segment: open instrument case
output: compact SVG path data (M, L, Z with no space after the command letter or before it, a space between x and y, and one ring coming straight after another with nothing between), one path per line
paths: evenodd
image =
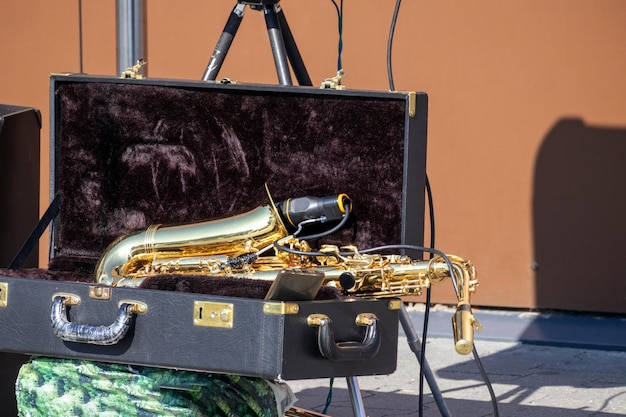
M322 291L315 301L285 302L262 300L270 282L231 278L218 289L202 284L211 278L180 276L144 281L140 288L103 286L94 283L94 268L106 245L123 234L155 224L169 224L232 216L258 206L266 199L265 183L276 202L290 197L348 194L353 202L354 225L326 239L333 244L356 244L360 249L395 243L422 244L423 230L427 98L425 94L324 90L315 88L225 84L196 81L109 78L78 75L51 76L51 199L58 203L58 212L52 221L50 261L47 269L8 269L0 271L0 351L263 377L270 379L290 379L387 374L395 371L398 334L399 299L339 298L333 291ZM325 314L333 320L330 339L343 354L329 359L318 342L320 328L306 324L311 314ZM376 350L362 345L364 329L354 323L360 313L372 313L378 317ZM92 332L114 333L119 326L126 326L124 333L105 340L90 340Z

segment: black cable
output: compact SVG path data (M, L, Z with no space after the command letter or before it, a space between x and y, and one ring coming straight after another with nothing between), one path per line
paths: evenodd
M400 250L406 250L406 249L429 252L440 256L445 262L450 272L451 280L453 284L455 293L458 293L458 288L450 260L445 254L438 250L433 248L427 248L415 245L405 245L402 244L398 245L388 245L361 250L360 253L378 252L389 249ZM472 352L477 365L489 392L495 417L499 416L497 401L490 381L484 369L474 344Z
M343 0L340 1L340 7L335 0L331 0L331 1L335 7L337 13L338 19L338 37L339 35L338 44L337 72L342 69L342 63L341 58L343 46L343 34L342 36L343 28Z
M486 384L491 400L494 416L495 417L499 417L499 413L497 404L497 400L492 386L487 374L483 367L482 362L477 352L476 348L474 343L472 352L477 366L482 377Z
M395 87L393 79L392 62L391 56L392 46L395 31L395 27L401 3L401 0L397 0L393 15L388 39L387 52L387 66L389 83L390 91L395 91Z
M425 183L426 191L428 195L431 234L430 249L422 248L417 250L423 250L431 254L431 260L433 254L439 254L446 262L450 271L451 276L455 291L458 294L456 282L451 264L447 257L440 252L435 250L435 231L434 212L431 187L426 174ZM401 0L397 0L395 6L390 29L387 48L387 66L390 91L395 91L392 66L392 49L394 33L398 15L401 4ZM472 350L475 361L489 392L495 417L499 416L497 401L491 384L474 345ZM427 334L430 307L431 289L429 286L426 292L426 298L421 353L421 363L424 363ZM419 384L419 416L422 417L423 413L423 392L424 372L423 367L420 367ZM365 249L361 253L368 253ZM381 249L374 248L370 251ZM407 249L411 247L402 246Z
M330 235L342 229L346 224L349 219L350 211L350 204L346 204L344 208L345 212L340 222L332 228L328 230L321 232L317 234L298 237L301 240L313 240L318 239L322 237ZM292 236L297 237L301 230L300 226L297 231ZM301 225L307 221L300 223Z
M421 350L421 356L420 363L424 365L426 359L425 357L428 329L430 307L431 305L431 286L429 286L426 291L425 310L423 324ZM427 174L425 177L425 185L429 210L430 240L430 247L435 249L435 231L434 208L434 202L432 194L432 191ZM422 416L423 412L424 379L425 379L424 367L420 365L419 380L419 391L418 408L420 417ZM430 259L432 259L432 252L430 255Z
M332 402L332 392L334 381L334 377L330 377L329 388L329 392L328 392L326 400L324 410L323 408L322 414L326 414L330 405Z
M82 74L83 72L83 21L82 4L82 0L78 0L78 13L79 17L78 21L79 41L79 73Z
M395 86L393 78L392 61L392 50L394 34L400 7L401 5L401 0L397 0L394 10L390 27L387 48L387 67L389 86L390 91L395 91ZM422 334L422 339L420 357L420 363L425 363L425 356L430 307L431 301L431 287L429 286L426 291L425 309ZM426 177L426 189L428 196L430 220L430 247L435 248L434 213L432 195L427 175ZM418 414L422 417L423 411L424 377L424 367L420 366L419 376Z

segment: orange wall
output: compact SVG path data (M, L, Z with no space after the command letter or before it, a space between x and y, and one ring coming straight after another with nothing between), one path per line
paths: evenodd
M626 3L619 0L518 1L476 0L472 2L411 0L402 3L394 40L393 65L396 90L421 90L430 94L428 173L435 196L437 248L474 260L481 282L473 303L484 306L533 307L626 313L626 272L616 264L626 243L626 223L621 219L626 211L626 171L616 156L623 155L626 132ZM44 117L42 140L48 140L48 73L81 70L78 1L4 1L0 3L0 102L39 107ZM222 0L178 2L151 0L147 6L148 76L199 80L235 1ZM347 88L385 90L389 88L386 69L386 44L395 1L345 1L344 11L343 66L347 75L344 81ZM283 0L282 5L314 84L336 73L337 25L335 10L330 1ZM262 14L248 10L219 76L251 83L277 83ZM82 2L82 71L92 74L115 75L115 2L86 2ZM436 302L453 302L452 288L446 284L432 292ZM42 190L42 200L47 201L47 190ZM42 172L49 169L44 157Z

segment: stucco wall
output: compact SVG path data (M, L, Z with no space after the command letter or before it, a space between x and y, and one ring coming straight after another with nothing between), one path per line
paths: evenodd
M393 70L396 90L420 90L429 93L428 175L434 192L437 248L473 260L479 272L480 286L473 300L475 305L488 306L626 312L626 272L620 261L626 242L626 199L623 192L626 179L626 79L626 3L618 0L574 1L403 1L393 44ZM38 107L42 111L44 152L48 133L48 73L65 71L115 75L115 2L37 1L3 1L0 5L0 102ZM148 76L199 80L235 1L222 0L178 2L151 0L147 8ZM388 90L386 46L395 1L345 1L343 28L343 64L347 88ZM337 17L331 0L283 0L282 5L314 84L335 74L337 55ZM247 82L276 83L276 75L262 14L248 10L219 76ZM453 302L453 293L448 283L432 292L436 302ZM44 154L42 184L47 184L48 161ZM42 189L42 202L48 200L48 189Z

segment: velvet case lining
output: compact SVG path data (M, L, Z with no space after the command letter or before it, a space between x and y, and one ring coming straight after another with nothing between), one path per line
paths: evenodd
M209 88L164 83L92 81L66 79L53 81L53 184L60 198L61 212L54 222L52 255L48 270L23 271L18 274L41 279L55 279L90 282L95 264L106 246L117 237L152 224L173 224L231 216L261 205L267 199L264 184L268 185L274 201L303 196L326 196L346 193L352 198L354 223L348 229L322 241L335 244L356 244L360 249L401 242L405 122L405 102L401 100L317 94L308 97L275 87L272 91L223 87ZM198 288L184 279L177 279L175 286L162 284L169 289Z

